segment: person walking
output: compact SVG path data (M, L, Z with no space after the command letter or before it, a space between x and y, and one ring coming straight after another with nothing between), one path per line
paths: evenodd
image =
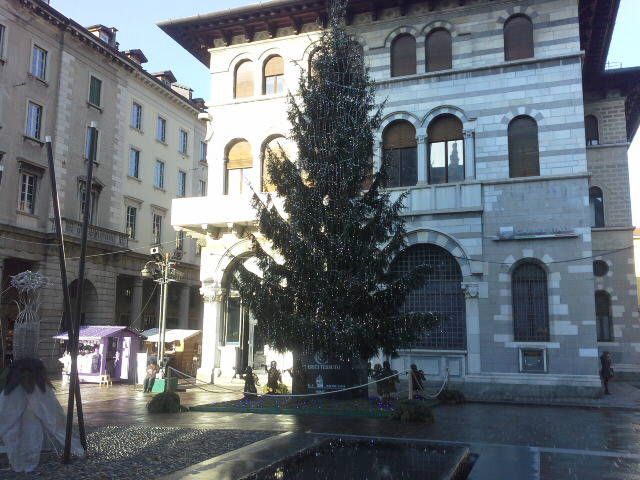
M610 395L608 388L608 383L614 374L613 370L611 366L611 357L609 352L605 350L600 357L601 366L600 375L603 383L605 395Z

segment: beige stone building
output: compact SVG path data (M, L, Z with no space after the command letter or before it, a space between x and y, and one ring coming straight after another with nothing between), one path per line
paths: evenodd
M81 200L88 189L93 199L89 239L84 311L86 324L120 324L146 328L156 326L157 294L151 281L143 283L139 272L149 257L149 245L160 243L167 251L182 246L181 269L185 274L180 284L170 285L168 321L171 326L198 326L200 311L197 247L193 240L186 240L171 227L167 215L172 198L206 192L205 126L198 120L203 104L191 98L191 90L176 83L168 71L152 76L141 67L145 56L139 51L119 52L115 29L97 25L86 29L40 0L8 0L0 5L0 207L1 348L3 360L11 357L12 328L16 313L12 303L14 292L8 288L10 276L28 269L42 271L51 281L42 307L41 356L55 366L57 351L50 339L58 332L62 316L62 300L57 253L53 231L49 170L46 157L45 136L52 136L63 226L67 241L68 270L71 293L75 292L78 263L81 209ZM86 186L87 129L91 121L96 123L99 135L93 185ZM157 118L165 119L165 138L157 141ZM155 182L157 161L163 162L162 183ZM138 151L136 171L132 170L133 151Z

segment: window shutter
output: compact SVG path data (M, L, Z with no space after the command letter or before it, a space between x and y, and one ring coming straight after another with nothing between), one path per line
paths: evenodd
M276 191L275 185L272 182L267 169L268 149L276 156L279 161L284 160L280 146L284 151L285 155L289 155L286 145L286 141L284 137L278 137L269 142L263 153L262 168L262 191L268 192L272 192Z
M503 33L504 37L505 61L529 58L534 57L533 30L533 26L531 21L528 17L521 15L511 17L505 24Z
M441 115L434 120L429 126L428 131L428 141L431 143L463 139L462 128L462 124L460 120L453 115Z
M245 61L236 66L235 79L235 98L243 98L250 97L254 95L253 63L250 61Z
M446 29L436 29L429 34L426 41L426 57L427 71L430 72L449 69L452 69L452 40L451 35Z
M227 157L227 170L247 168L251 168L253 163L251 148L249 142L245 141L239 141L230 148Z
M264 76L275 76L284 74L284 62L282 57L278 56L274 56L269 59L266 63L264 69Z
M520 116L511 121L508 128L508 139L509 161L510 177L517 177L538 176L540 173L538 139L538 128L534 119L527 116Z
M384 149L412 148L417 146L415 128L409 122L403 121L397 121L388 126L385 130L383 137Z
M416 42L413 36L408 34L404 34L397 37L393 42L391 48L391 76L394 77L396 76L411 75L416 73Z

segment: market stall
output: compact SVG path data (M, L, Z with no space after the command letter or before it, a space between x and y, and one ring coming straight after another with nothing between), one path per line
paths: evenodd
M165 356L170 358L169 365L178 370L194 376L200 365L202 338L202 332L198 330L174 329L168 329L165 333ZM158 328L142 331L142 335L146 337L145 344L148 355L157 355L156 346L159 339Z
M112 381L134 382L136 373L136 356L138 352L142 335L124 326L82 326L80 330L78 364L79 378L81 382L94 383L99 383L102 375L109 374ZM53 338L63 342L68 341L68 334L66 332Z

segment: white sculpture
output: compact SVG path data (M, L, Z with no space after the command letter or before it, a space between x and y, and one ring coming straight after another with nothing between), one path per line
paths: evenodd
M53 388L47 377L45 366L38 357L39 325L38 309L40 305L40 292L47 283L47 279L39 273L27 271L12 277L11 284L18 292L18 302L19 311L14 330L14 360L4 376L7 382L0 394L0 434L7 449L8 460L13 470L17 472L29 472L34 470L38 465L42 448L47 443L60 446L64 445L66 420L64 412L54 393ZM72 454L83 457L85 452L75 436L72 440Z

